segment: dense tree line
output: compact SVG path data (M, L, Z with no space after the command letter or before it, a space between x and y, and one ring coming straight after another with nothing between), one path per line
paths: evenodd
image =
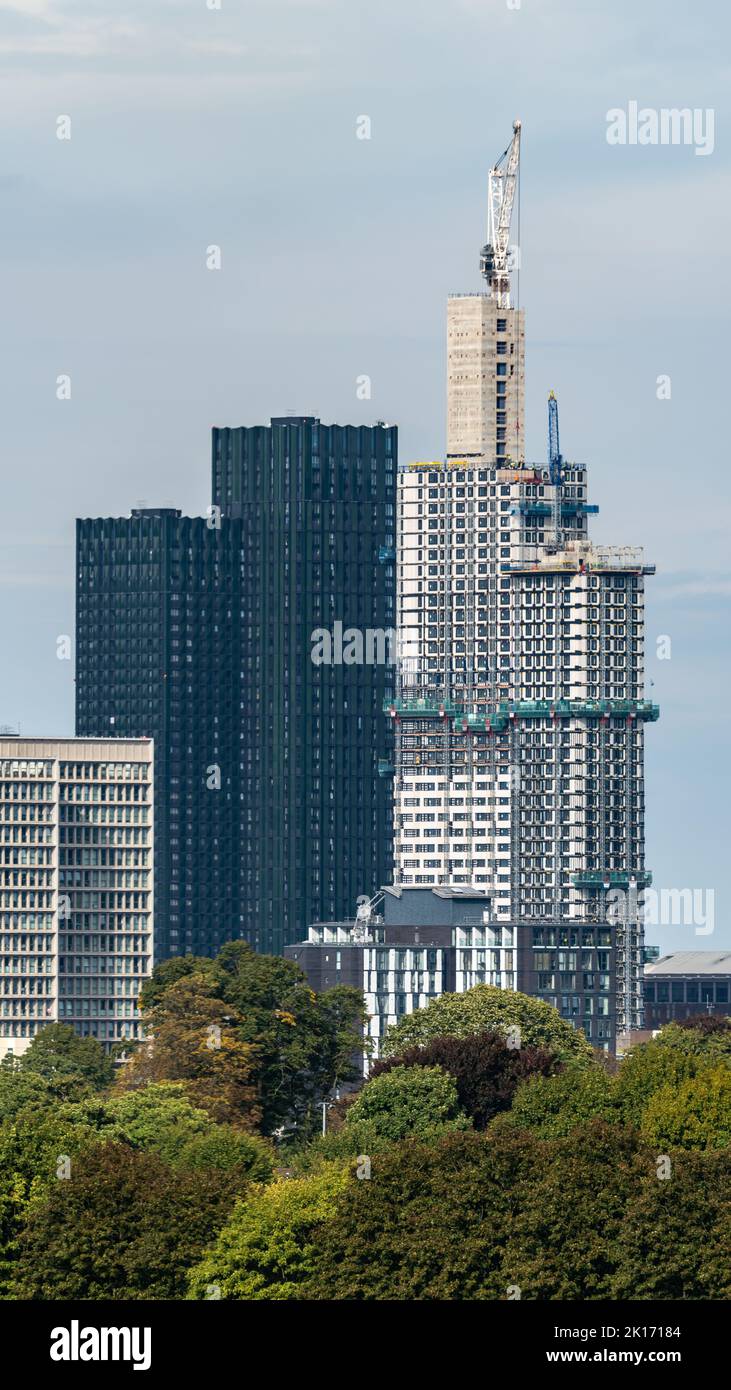
M595 1052L555 1011L539 1001L483 986L461 996L446 996L395 1026L365 1085L356 1090L353 1064L363 1019L363 997L347 988L316 997L293 962L259 956L240 943L226 946L216 960L178 959L160 965L145 988L143 1006L152 1041L113 1063L95 1042L56 1024L42 1031L22 1058L0 1065L0 1297L39 1299L498 1300L727 1299L731 1294L731 1022L704 1017L666 1028L618 1064ZM323 1102L329 1108L328 1134L318 1134Z

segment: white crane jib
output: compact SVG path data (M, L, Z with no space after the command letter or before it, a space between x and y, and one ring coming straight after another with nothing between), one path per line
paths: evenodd
M510 226L515 196L519 165L521 128L520 119L513 122L513 136L510 144L490 171L488 187L488 238L480 257L480 269L500 307L510 308L510 281L509 246Z

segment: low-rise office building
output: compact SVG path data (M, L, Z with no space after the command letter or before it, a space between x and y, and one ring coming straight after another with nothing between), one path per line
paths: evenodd
M670 953L645 966L644 976L645 1023L647 1028L659 1029L669 1022L678 1021L701 1014L728 1016L731 1012L731 951L678 951Z
M583 1030L592 1045L607 1052L616 1050L617 996L623 990L622 963L617 961L616 929L608 922L516 923L497 919L489 890L470 886L450 885L416 887L397 885L386 887L350 921L313 924L307 940L288 947L284 954L301 966L316 993L344 983L363 990L369 1019L368 1034L376 1057L388 1026L444 993L462 993L480 983L522 992L550 1003L566 1019Z

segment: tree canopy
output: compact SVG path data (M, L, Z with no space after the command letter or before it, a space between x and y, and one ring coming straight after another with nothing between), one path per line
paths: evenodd
M582 1033L561 1017L552 1006L526 995L488 985L478 985L462 994L445 994L431 1001L427 1007L404 1016L389 1029L384 1040L383 1052L386 1057L397 1055L414 1046L422 1046L438 1037L466 1037L473 1033L496 1032L516 1043L518 1047L544 1048L550 1050L559 1060L576 1064L589 1063L592 1058L592 1049Z
M271 1134L283 1128L300 1132L315 1129L319 1104L338 1084L356 1079L355 1055L362 1049L363 998L359 991L341 986L318 996L310 989L296 963L255 953L245 942L231 942L211 961L188 957L162 963L142 990L143 1019L154 1037L154 1049L139 1048L126 1068L120 1083L128 1087L163 1080L184 1080L192 1100L218 1119Z
M438 1066L418 1067L398 1066L370 1080L347 1112L344 1129L356 1135L362 1133L364 1147L371 1132L376 1138L395 1142L407 1137L421 1138L450 1130L471 1128L470 1122L460 1109L455 1079Z
M268 1187L257 1188L237 1206L208 1253L190 1274L189 1297L252 1300L285 1300L299 1297L312 1274L317 1258L316 1243L335 1214L337 1197L347 1184L348 1176L345 1166L331 1163L307 1177L284 1179Z
M726 1065L717 1065L702 1070L679 1084L663 1086L650 1097L642 1117L641 1132L649 1144L662 1149L727 1149L731 1143L731 1069Z
M225 1173L172 1171L155 1153L134 1150L125 1145L111 1142L89 1148L72 1166L71 1177L51 1184L41 1202L31 1204L19 1239L15 1296L28 1299L162 1299L184 1297L188 1271L225 1220L231 1205L231 1183Z
M44 1030L22 1058L0 1063L0 1298L54 1299L455 1300L500 1301L518 1294L523 1300L726 1299L731 1295L731 1054L727 1021L704 1017L668 1027L613 1066L552 1009L536 1000L483 986L461 996L447 996L401 1021L387 1038L387 1054L355 1093L344 1084L362 1044L362 998L347 988L317 997L291 962L258 956L241 943L231 943L214 961L187 958L163 963L145 987L145 1017L151 1040L138 1046L110 1084L110 1061L68 1029ZM330 1132L319 1136L320 1101L329 1102Z
M508 1110L519 1084L532 1075L551 1075L560 1065L555 1054L545 1048L528 1047L514 1048L508 1047L504 1036L496 1032L481 1032L462 1037L437 1037L420 1047L411 1047L400 1053L375 1063L371 1070L371 1077L376 1078L396 1067L441 1067L454 1078L459 1106L471 1119L476 1129L484 1129L496 1113Z
M526 1128L542 1138L559 1138L570 1134L572 1130L594 1118L620 1119L613 1080L600 1065L580 1069L572 1069L550 1076L537 1075L526 1079L516 1090L510 1110L495 1121L495 1127L502 1129Z
M261 1116L256 1076L256 1052L254 1046L242 1039L237 1026L241 1021L237 1011L219 997L215 980L207 972L189 974L173 980L143 1015L145 1030L151 1034L151 1042L137 1048L120 1073L118 1084L121 1089L134 1089L161 1081L182 1082L192 1103L205 1110L216 1120L236 1124L246 1129L256 1129Z
M71 1026L54 1022L40 1030L19 1060L19 1066L22 1071L35 1073L56 1084L67 1084L74 1080L87 1083L93 1090L102 1090L111 1083L114 1073L113 1063L97 1039L80 1037Z

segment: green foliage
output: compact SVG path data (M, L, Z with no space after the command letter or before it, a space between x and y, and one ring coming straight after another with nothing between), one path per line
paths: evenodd
M448 1135L433 1143L392 1146L373 1159L371 1181L351 1181L332 1217L317 1234L317 1260L304 1296L324 1300L503 1300L510 1285L520 1287L522 1300L560 1301L623 1298L727 1298L731 1289L731 1154L677 1154L669 1182L658 1181L654 1155L640 1148L633 1133L595 1119L564 1138L545 1141L524 1130Z
M281 1300L298 1298L315 1265L317 1252L316 1243L334 1215L337 1196L348 1183L348 1173L342 1165L329 1164L309 1177L286 1179L265 1188L257 1188L236 1206L230 1220L220 1233L213 1247L191 1274L188 1297L199 1299L210 1297L211 1286L216 1288L221 1299L260 1300Z
M362 998L343 988L317 998L292 962L255 955L244 943L230 943L215 961L165 961L144 990L155 1046L140 1046L109 1090L110 1065L93 1042L57 1026L44 1030L23 1058L0 1063L0 1298L64 1299L179 1298L370 1300L503 1300L516 1284L523 1300L728 1299L731 1295L731 1024L705 1017L666 1027L654 1041L635 1048L611 1076L579 1033L541 1002L486 986L436 1001L390 1030L384 1059L359 1093L331 1111L332 1132L313 1139L322 1098L347 1077L361 1044ZM252 1129L257 1124L284 1137L295 1176L273 1181L274 1149ZM659 1154L671 1157L667 1181L656 1165ZM508 1046L507 1033L519 1028L519 1047Z
M509 1108L515 1092L521 1081L534 1074L550 1075L559 1064L554 1054L546 1049L529 1047L513 1048L507 1046L504 1036L497 1033L473 1033L465 1038L438 1037L420 1047L410 1048L397 1056L376 1062L371 1071L373 1079L398 1066L441 1067L455 1079L460 1109L471 1118L475 1128L484 1129L494 1115Z
M568 1135L576 1126L584 1124L593 1118L618 1119L618 1106L614 1096L613 1081L601 1066L596 1065L580 1069L573 1068L549 1077L537 1076L528 1079L517 1088L510 1111L493 1120L493 1128L501 1130L519 1128L529 1129L540 1138L558 1138Z
M37 1111L45 1109L52 1111L56 1109L60 1101L75 1100L90 1091L87 1083L78 1077L47 1078L35 1072L21 1070L17 1063L12 1067L0 1066L0 1125L13 1118L21 1111L31 1106Z
M21 1173L0 1169L0 1299L6 1300L12 1297L18 1246L18 1238L23 1228L34 1189L33 1183L29 1182Z
M84 1126L75 1127L66 1122L46 1103L37 1104L37 1097L0 1125L0 1298L15 1297L15 1274L19 1238L34 1203L43 1199L44 1194L59 1181L57 1174L69 1159L73 1162L74 1157L93 1136Z
M395 1142L407 1137L424 1138L449 1130L463 1130L471 1127L470 1120L460 1111L455 1080L439 1067L410 1067L398 1066L368 1082L346 1113L345 1130L356 1137L364 1152L370 1133L377 1138Z
M188 1269L200 1258L207 1243L225 1221L234 1198L228 1176L208 1169L204 1172L173 1171L156 1155L111 1142L89 1148L73 1162L71 1177L51 1184L42 1201L33 1203L18 1243L16 1297L40 1300L77 1299L174 1299L184 1296Z
M654 1163L650 1163L628 1201L624 1219L611 1251L615 1262L610 1295L614 1299L639 1300L729 1300L731 1296L731 1151L679 1152L672 1154L671 1177L660 1181Z
M224 975L223 996L242 1016L241 1036L256 1046L263 1133L270 1134L282 1127L314 1132L318 1120L317 1107L337 1083L357 1079L352 1056L363 1049L361 1027L365 1016L362 993L341 985L317 997L309 987L299 967L285 959L261 955L241 941L226 944L216 961Z
M126 1086L164 1080L185 1080L192 1101L209 1109L216 1119L252 1126L256 1122L267 1135L283 1129L301 1135L316 1130L318 1106L338 1082L356 1079L352 1056L362 1049L363 998L359 991L340 986L318 997L309 988L299 967L285 959L259 955L247 943L227 943L214 962L184 957L158 966L142 993L146 1024L155 1037L154 1051L137 1050L121 1082ZM212 1022L221 1027L222 1048L210 1049L206 1031ZM233 1085L234 1063L240 1068L235 1089Z
M31 1105L19 1112L12 1121L8 1121L0 1127L0 1172L20 1174L29 1185L36 1179L43 1185L56 1180L56 1172L60 1157L75 1155L95 1138L93 1130L82 1123L73 1123L58 1110L39 1109Z
M634 1047L622 1063L615 1081L615 1092L624 1122L640 1127L647 1107L656 1092L666 1087L677 1088L710 1066L718 1065L719 1058L694 1042L693 1033L672 1027L664 1030L657 1039Z
M641 1133L648 1143L663 1150L676 1148L689 1149L725 1149L731 1142L731 1069L726 1065L705 1068L678 1085L668 1085L657 1091L651 1096L644 1111L641 1124Z
M19 1061L20 1070L27 1072L32 1072L52 1081L74 1079L85 1082L94 1090L101 1090L110 1085L114 1075L113 1064L97 1039L79 1037L71 1026L54 1022L39 1031Z
M218 984L221 974L212 958L187 955L179 957L174 957L155 965L152 976L143 983L140 994L140 1003L142 1012L147 1013L161 1002L166 990L179 981L194 975L209 979L214 987Z
M177 1083L157 1083L126 1093L114 1094L105 1099L88 1098L77 1104L64 1107L60 1114L74 1124L82 1124L95 1130L99 1137L125 1143L136 1149L154 1151L167 1162L174 1162L187 1143L199 1135L207 1133L216 1126L206 1111L195 1108L187 1098L184 1085Z
M511 1229L518 1194L537 1177L543 1158L541 1146L525 1132L498 1137L467 1131L448 1133L431 1142L393 1144L372 1159L371 1180L351 1179L333 1214L316 1232L316 1261L303 1297L321 1300L503 1300L511 1279L503 1265L503 1251Z
M219 997L220 989L211 971L185 974L168 985L154 1004L144 1014L145 1027L155 1044L138 1048L119 1074L118 1089L134 1089L158 1082L177 1081L182 1082L192 1104L207 1111L214 1120L254 1129L261 1115L257 1094L255 1049L240 1037L241 1016Z
M94 1130L99 1138L127 1144L133 1148L157 1153L165 1162L179 1168L214 1168L224 1171L237 1171L242 1178L257 1182L268 1181L273 1173L273 1152L265 1140L214 1122L206 1111L194 1107L187 1098L185 1087L182 1083L154 1083L134 1091L112 1095L104 1100L92 1098L60 1110L61 1118Z
M592 1051L584 1035L562 1018L552 1006L523 994L487 985L478 985L463 994L445 994L431 1002L426 1008L405 1016L387 1031L383 1050L385 1056L396 1056L412 1046L423 1046L437 1037L465 1037L474 1033L497 1032L506 1037L510 1028L520 1028L520 1046L545 1048L552 1051L559 1060L578 1064L591 1062Z
M707 1059L725 1057L731 1061L731 1018L702 1015L667 1025L660 1032L657 1041L661 1046L670 1046L680 1051L701 1055Z
M213 1169L237 1175L240 1190L247 1182L262 1184L270 1181L274 1172L274 1154L270 1144L259 1136L249 1134L221 1125L213 1125L208 1132L199 1134L187 1141L172 1162L177 1168L193 1170Z
M622 1224L627 1201L638 1179L637 1140L632 1132L597 1120L572 1130L567 1137L541 1143L544 1160L530 1182L523 1184L518 1194L502 1267L510 1282L520 1287L522 1300L590 1300L610 1298L614 1246Z

